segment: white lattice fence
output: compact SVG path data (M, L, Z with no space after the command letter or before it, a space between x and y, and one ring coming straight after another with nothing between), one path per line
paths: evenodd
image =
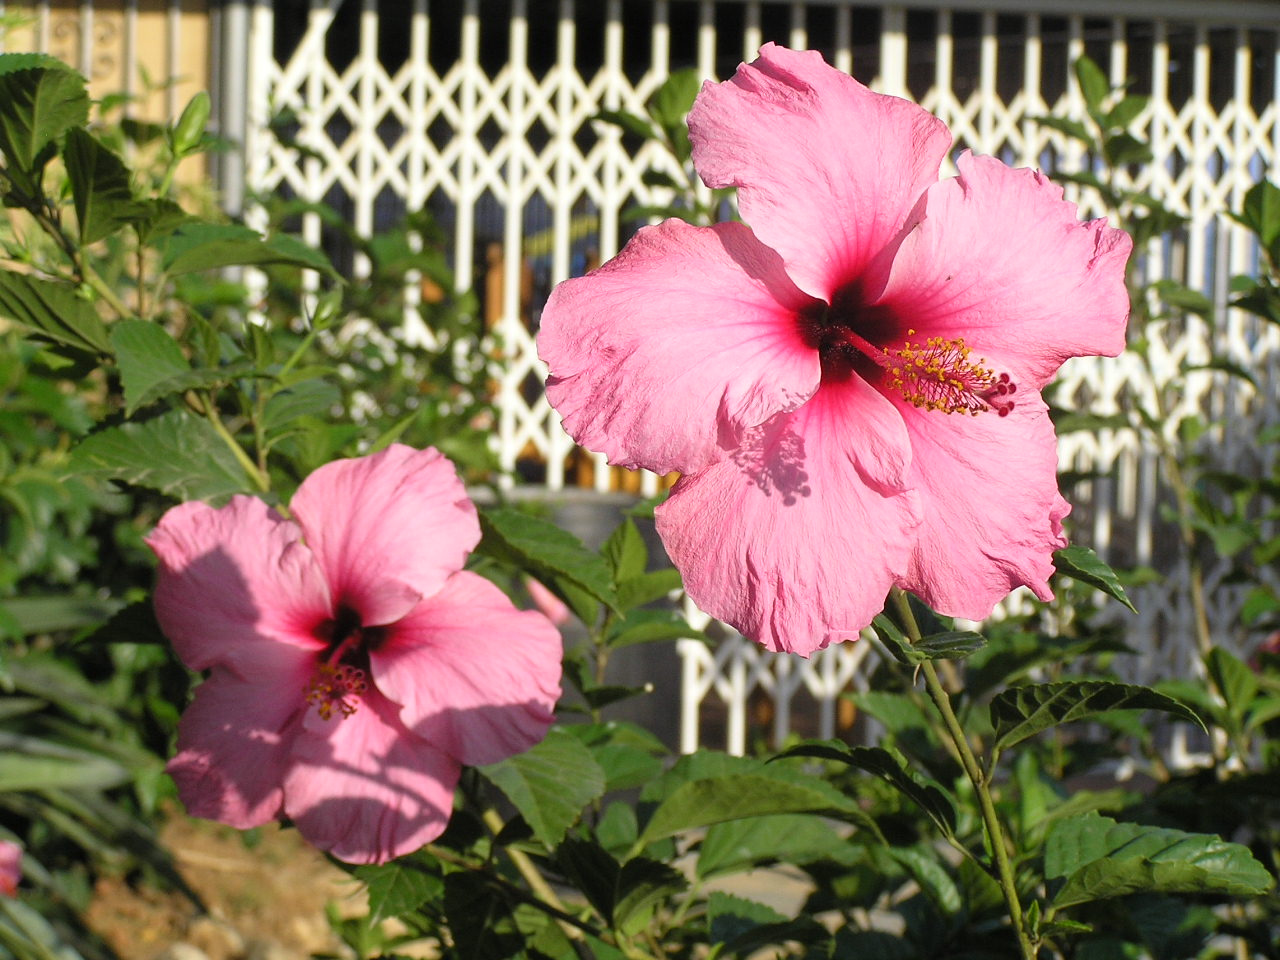
M359 230L373 232L387 211L431 207L451 229L458 284L466 288L479 280L483 253L493 243L503 251L499 335L507 354L498 371L498 452L514 483L522 463L539 461L552 491L568 483L571 463L590 464L591 483L603 491L617 480L601 459L577 453L535 385L544 375L533 342L537 307L553 284L616 252L630 230L622 215L629 206L658 201L643 174L670 161L652 145L635 146L616 128L591 119L602 109L642 113L645 100L673 69L693 65L706 77L723 77L767 40L822 49L828 60L882 91L915 98L949 124L959 144L1024 165L1076 170L1084 160L1078 146L1034 120L1049 113L1080 115L1083 104L1069 64L1084 52L1152 100L1130 129L1152 143L1157 158L1133 182L1190 219L1186 230L1144 252L1147 278L1176 277L1207 293L1220 309L1213 330L1192 317L1178 330L1153 331L1151 353L1157 370L1169 372L1219 355L1254 371L1260 390L1194 374L1177 413L1208 415L1213 443L1228 466L1245 467L1268 455L1251 442L1262 423L1276 420L1277 339L1245 316L1224 310L1228 277L1252 269L1255 254L1244 232L1221 217L1259 177L1280 175L1280 126L1278 119L1280 5L1267 0L1215 4L1177 0L1082 0L1069 6L1036 0L962 0L900 4L734 0L468 0L452 3L311 0L304 30L293 29L280 1L253 5L249 30L248 187L345 205ZM1060 446L1062 467L1100 475L1071 491L1077 506L1076 535L1120 563L1154 563L1166 533L1158 518L1159 486L1153 454L1128 430L1067 433ZM696 743L698 706L711 696L728 704L730 746L742 749L747 695L758 688L772 695L778 732L785 730L791 698L803 688L820 703L820 733L832 731L834 699L864 656L855 644L799 664L732 643L713 651L685 645L685 747ZM1146 590L1132 638L1143 651L1135 676L1186 674L1194 661L1178 570L1163 585ZM1127 358L1070 364L1059 387L1058 402L1111 414L1123 392L1151 390L1140 364ZM266 130L273 115L286 107L297 113L306 154L281 146ZM1219 623L1234 623L1236 598L1226 589L1215 594ZM533 316L521 304L522 274L531 267L535 280ZM303 232L312 243L323 240L320 219L308 217ZM431 333L406 322L406 342L429 342ZM646 476L641 490L655 493L660 479Z

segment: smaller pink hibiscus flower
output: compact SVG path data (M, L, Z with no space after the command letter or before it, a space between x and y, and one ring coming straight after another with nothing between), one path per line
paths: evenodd
M15 897L17 893L17 887L21 877L22 850L18 845L10 841L0 840L0 896Z
M527 749L545 736L559 692L561 645L557 629L540 613L518 610L498 588L461 567L480 535L476 512L450 462L438 452L395 445L375 455L327 464L307 477L292 500L290 521L256 498L238 495L220 509L195 501L170 509L146 541L160 559L155 599L157 618L184 664L209 673L179 726L178 753L167 766L190 813L243 829L288 816L309 842L349 862L382 862L416 849L443 832L462 764L489 764Z

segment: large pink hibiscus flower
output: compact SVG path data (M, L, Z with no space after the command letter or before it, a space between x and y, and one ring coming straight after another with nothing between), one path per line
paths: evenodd
M381 862L411 851L440 834L449 820L460 764L489 764L529 748L545 735L559 691L561 646L557 630L540 613L517 610L497 586L460 568L480 536L476 512L450 462L437 451L395 445L375 455L330 463L311 474L293 496L290 521L256 498L237 496L219 510L195 501L170 509L147 541L160 560L154 607L161 626L188 667L209 672L180 722L177 755L167 766L190 813L245 829L285 815L310 842L350 862Z
M560 284L545 307L538 344L549 371L547 394L574 439L622 465L684 474L657 515L658 530L696 603L771 649L806 653L855 634L879 612L889 588L897 584L947 614L979 619L1019 584L1048 599L1053 550L1065 544L1060 522L1070 509L1056 487L1055 436L1039 391L1068 357L1120 352L1129 305L1123 277L1131 240L1102 221L1079 223L1076 210L1042 174L964 153L955 179L937 180L952 139L943 123L906 100L876 94L811 53L769 45L728 82L705 84L689 117L695 164L708 186L736 188L744 221L701 228L674 219L640 230L617 257L590 275Z

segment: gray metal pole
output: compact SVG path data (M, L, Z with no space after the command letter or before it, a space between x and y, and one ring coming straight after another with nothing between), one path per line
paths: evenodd
M245 197L245 143L247 128L247 116L250 4L244 0L223 0L219 12L219 28L215 34L218 133L231 147L219 156L217 177L223 207L230 216L237 217L243 212Z

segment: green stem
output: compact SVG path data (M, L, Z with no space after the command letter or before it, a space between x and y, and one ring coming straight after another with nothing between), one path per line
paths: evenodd
M267 474L258 467L223 423L217 412L217 408L212 399L206 395L201 395L196 409L203 414L213 427L215 431L228 447L247 474L262 493L270 490L270 482Z
M1019 945L1023 960L1035 960L1036 951L1025 929L1021 904L1017 890L1015 874L1009 857L1004 834L991 794L989 778L983 771L955 714L949 697L939 678L932 661L926 660L920 665L927 689L960 756L962 765L977 794L987 838L995 863L996 873ZM907 595L896 587L890 592L909 638L914 644L921 639L919 628L912 613Z

